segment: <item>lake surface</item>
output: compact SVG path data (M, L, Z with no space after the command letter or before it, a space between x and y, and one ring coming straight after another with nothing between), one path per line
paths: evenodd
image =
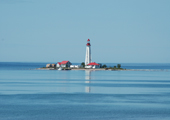
M46 63L14 63L0 62L0 120L45 120L47 119L56 120L111 120L115 119L122 120L141 120L145 119L150 120L170 120L170 64L133 64L122 64L122 68L133 69L137 71L82 71L73 70L69 71L45 70L36 70L36 68L45 66ZM110 63L106 66L114 66L115 64ZM137 70L138 69L147 69L145 70Z

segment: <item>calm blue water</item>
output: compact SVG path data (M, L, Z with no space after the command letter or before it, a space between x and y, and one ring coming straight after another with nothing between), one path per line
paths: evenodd
M0 120L45 120L47 119L58 120L111 120L115 119L122 120L141 120L145 119L150 120L170 120L170 64L122 64L122 68L133 69L150 69L146 71L78 71L74 70L68 71L46 70L37 70L34 68L45 66L46 63L8 63L0 62ZM114 66L114 64L109 63L108 66Z

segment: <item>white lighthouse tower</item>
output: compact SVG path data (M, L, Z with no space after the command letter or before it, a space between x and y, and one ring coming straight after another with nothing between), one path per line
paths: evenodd
M85 61L85 65L89 65L87 64L91 63L91 48L90 39L87 40L86 48L86 52Z

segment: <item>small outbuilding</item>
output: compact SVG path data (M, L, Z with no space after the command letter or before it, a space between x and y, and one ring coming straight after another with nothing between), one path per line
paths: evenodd
M51 66L51 64L46 64L46 68L52 67Z
M61 62L58 62L56 65L57 67L61 67Z
M56 67L56 64L51 64L52 67Z

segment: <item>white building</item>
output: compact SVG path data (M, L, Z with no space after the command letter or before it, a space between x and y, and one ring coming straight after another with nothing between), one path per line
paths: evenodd
M61 61L63 62L58 62L57 65L57 67L64 67L62 68L66 67L70 67L71 63L70 61Z
M86 64L88 65L84 67L86 68L100 68L100 64L94 63L96 62L92 62L88 64Z
M70 65L70 68L79 68L83 66L80 65Z
M87 40L86 48L86 52L85 61L85 65L89 64L90 62L91 64L91 48L90 39Z

